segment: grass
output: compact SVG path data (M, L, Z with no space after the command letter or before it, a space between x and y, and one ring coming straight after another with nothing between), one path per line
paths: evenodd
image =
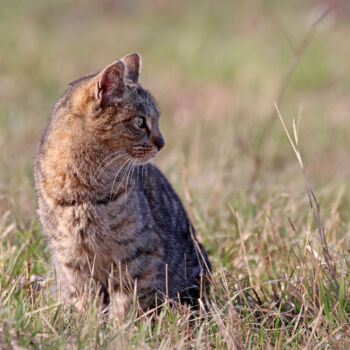
M343 349L349 347L349 315L350 185L349 168L350 131L348 127L350 79L347 13L340 8L330 13L315 29L288 82L283 100L277 104L286 128L281 123L274 107L284 77L315 15L315 4L299 0L291 2L268 1L220 2L220 6L209 2L161 1L145 2L49 0L45 2L15 0L1 5L0 21L0 226L0 348L51 349L188 349L283 349L288 348ZM115 59L133 51L139 51L143 57L142 83L156 96L162 109L161 126L167 144L156 161L181 196L194 221L198 234L208 251L213 265L212 285L207 308L197 312L165 303L158 314L139 315L134 311L123 325L119 326L111 320L104 322L92 302L82 314L61 303L58 297L20 282L20 278L36 275L54 276L46 243L37 220L32 171L32 162L36 143L52 106L70 80L101 68ZM258 176L252 184L259 138L267 124L268 132L259 151ZM303 115L297 134L293 130L293 119L297 119L299 106L303 104ZM304 168L307 183L286 133L286 129Z

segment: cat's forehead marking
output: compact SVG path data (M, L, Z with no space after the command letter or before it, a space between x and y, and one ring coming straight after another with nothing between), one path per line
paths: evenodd
M143 115L146 115L147 114L147 110L144 104L140 102L140 104L139 102L136 106L136 108L138 111L139 112Z
M139 96L145 99L148 97L149 97L149 93L146 93L148 92L140 87L139 86L136 90L136 91L138 95Z
M149 115L149 116L158 118L160 114L160 111L154 99L150 93L140 87L138 87L136 91L139 99L141 100L142 107L144 113Z

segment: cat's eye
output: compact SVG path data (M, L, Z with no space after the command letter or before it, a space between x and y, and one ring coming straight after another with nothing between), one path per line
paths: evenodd
M145 128L146 126L146 122L145 118L140 116L136 116L135 118L134 116L134 121L136 125L140 128Z

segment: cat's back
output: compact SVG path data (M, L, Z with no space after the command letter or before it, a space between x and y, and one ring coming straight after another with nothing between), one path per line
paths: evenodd
M180 199L162 172L157 167L152 164L147 164L144 171L147 175L143 181L143 190L149 204L156 227L160 231L164 247L164 264L168 266L168 272L172 277L170 284L169 289L176 291L180 289L185 290L191 290L190 285L195 286L199 284L201 277L206 270L211 270L211 266L206 253L201 244L196 240L193 226L190 221ZM198 289L194 288L197 293ZM198 297L197 295L191 297Z
M190 222L180 199L163 173L153 164L150 163L143 166L145 168L141 172L141 180L143 184L143 190L150 206L152 210L153 217L157 225L159 225L165 233L172 234L177 234L181 232L187 232L190 226Z

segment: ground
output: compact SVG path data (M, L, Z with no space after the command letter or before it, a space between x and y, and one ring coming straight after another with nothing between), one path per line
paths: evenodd
M173 348L220 349L349 348L349 318L350 180L350 117L349 8L346 1L337 0L335 9L327 11L331 1L192 1L125 1L14 0L2 3L0 16L0 249L0 348L67 349L169 349ZM142 83L157 99L162 110L160 125L167 144L155 162L167 176L183 200L212 262L213 270L210 296L198 312L165 304L159 313L140 316L134 311L122 326L115 325L113 319L105 323L92 303L83 315L59 302L59 298L20 284L20 278L36 275L53 276L48 249L37 220L32 168L36 144L53 105L69 82L87 73L97 71L116 59L136 50L143 56ZM276 103L293 143L301 155L305 176L273 103ZM293 119L297 130L297 143L293 129ZM302 105L301 119L298 124L298 115Z

